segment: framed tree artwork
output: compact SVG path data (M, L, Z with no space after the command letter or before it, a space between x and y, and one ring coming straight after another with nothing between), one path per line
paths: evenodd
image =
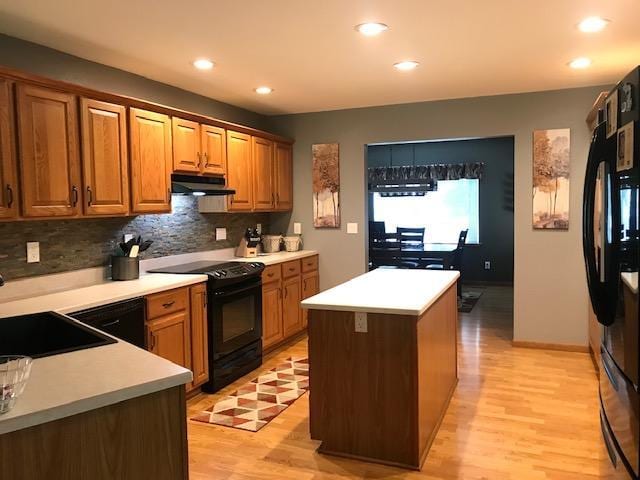
M313 204L313 219L314 227L319 228L340 228L340 186L339 163L339 144L335 143L317 144L312 145L312 158Z
M569 230L570 176L570 129L564 128L562 129L539 130L533 131L533 229L543 229Z

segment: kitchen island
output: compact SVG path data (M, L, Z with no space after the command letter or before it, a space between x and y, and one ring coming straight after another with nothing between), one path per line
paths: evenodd
M322 441L320 452L413 469L420 469L433 441L457 383L457 307L456 284L459 272L394 269L377 269L303 301L301 306L309 310L310 416L311 438Z

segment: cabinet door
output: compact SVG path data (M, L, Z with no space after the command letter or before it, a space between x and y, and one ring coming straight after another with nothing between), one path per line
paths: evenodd
M195 388L201 385L207 381L209 377L208 336L207 313L207 295L206 284L202 283L194 286L190 288L191 308L190 328L191 332L191 365L193 373L193 381L190 388Z
M275 194L273 188L274 167L273 146L273 142L259 137L252 137L252 146L253 168L252 176L253 182L253 200L254 210L259 211L269 211L275 209Z
M177 364L190 369L190 350L189 325L187 313L185 310L158 318L146 323L148 339L147 337L148 350L153 353Z
M21 192L23 213L25 217L69 217L79 214L80 190L80 166L78 136L78 126L76 96L27 85L17 85L18 136L19 140L19 162L21 173Z
M177 172L192 173L199 173L201 169L200 129L200 125L196 122L190 121L175 117L172 117L172 124L173 166L173 171Z
M227 155L226 146L225 129L208 125L201 125L201 142L203 155L202 162L202 168L201 172L206 175L226 175L226 159Z
M302 275L302 298L303 300L312 296L316 295L319 291L319 276L317 271L312 271ZM308 310L303 308L302 313L302 327L306 328L308 321Z
M128 161L126 127L126 110L124 106L83 98L81 102L81 136L84 189L84 215L112 215L127 214L129 209L129 194Z
M236 191L236 193L228 196L228 209L231 211L251 211L253 208L252 192L253 188L251 166L251 136L233 131L227 131L227 180L228 186Z
M302 318L300 305L301 297L301 279L299 275L283 281L283 298L282 302L283 316L283 324L284 336L286 337L299 331L302 329Z
M262 335L263 349L276 344L284 339L282 308L282 288L280 280L263 285L262 293L262 301L263 335Z
M281 211L291 210L293 207L293 176L292 153L292 146L287 144L276 143L274 156L275 162L275 176L274 180L275 200L276 200L275 209Z
M171 211L171 189L170 178L172 166L171 131L171 123L168 116L139 109L131 108L130 113L131 176L132 211L136 213L166 213Z
M16 160L15 152L12 83L5 79L0 79L0 219L9 219L16 218L18 212Z

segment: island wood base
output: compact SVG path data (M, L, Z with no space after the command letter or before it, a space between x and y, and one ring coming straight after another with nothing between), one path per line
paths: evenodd
M319 452L419 470L433 441L457 383L457 297L455 283L420 316L371 313L367 315L368 333L355 333L355 312L320 310L309 310L310 418L311 438L322 441Z
M0 435L0 479L39 480L78 480L82 479L101 480L138 480L142 479L167 480L188 479L185 390L183 385L39 425Z

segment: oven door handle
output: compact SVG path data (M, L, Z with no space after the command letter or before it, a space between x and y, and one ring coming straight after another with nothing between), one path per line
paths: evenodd
M258 288L261 286L261 282L257 282L250 285L240 289L233 289L231 288L223 290L214 291L212 294L214 298L220 298L233 295Z

